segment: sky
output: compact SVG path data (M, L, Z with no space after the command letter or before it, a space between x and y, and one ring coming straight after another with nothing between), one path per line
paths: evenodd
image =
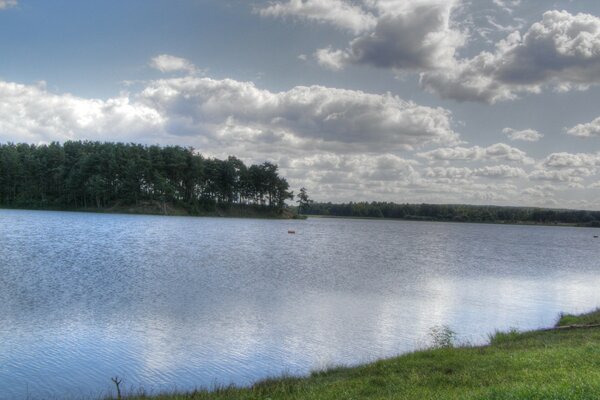
M190 146L205 156L223 158L233 154L248 163L275 162L294 190L306 187L311 198L322 202L375 201L485 204L600 209L600 2L587 0L255 0L52 0L0 0L0 142L44 144L54 141L85 140Z

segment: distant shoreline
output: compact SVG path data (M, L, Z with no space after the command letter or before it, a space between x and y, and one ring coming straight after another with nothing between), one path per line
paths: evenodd
M449 223L464 224L476 224L499 225L535 226L560 227L575 227L598 228L594 226L589 226L571 223L546 223L526 222L528 221L521 222L499 221L492 222L484 221L458 221L439 219L440 220L426 219L394 218L380 217L343 216L321 215L312 215L310 214L306 217L311 218L338 219L376 220L395 221L424 222Z
M227 209L217 209L213 211L202 211L195 213L190 212L184 208L171 205L166 206L166 212L158 204L138 206L116 206L108 208L72 208L50 207L14 207L0 206L0 210L46 211L65 212L77 212L103 214L138 215L167 216L204 217L231 218L268 219L279 219L283 220L294 219L305 219L305 216L298 216L288 209L262 209L254 206L244 207L231 207Z
M0 204L0 210L20 210L41 211L74 212L105 214L138 215L171 216L202 217L229 218L266 219L283 220L304 220L309 218L326 219L382 220L389 221L428 222L444 223L502 225L528 226L597 228L599 227L582 224L557 222L551 223L546 223L526 221L462 221L442 219L407 218L399 218L356 216L345 216L310 214L298 215L294 209L261 209L253 206L243 207L234 207L219 209L212 211L202 211L195 213L190 212L184 208L168 205L166 213L158 205L148 206L116 206L108 208L92 208L28 207L10 207Z
M600 227L600 211L569 209L559 209L532 207L458 204L442 204L377 202L322 203L312 203L304 210L304 214L325 217L341 217L379 219L392 219L416 221L482 223L528 225L561 226Z

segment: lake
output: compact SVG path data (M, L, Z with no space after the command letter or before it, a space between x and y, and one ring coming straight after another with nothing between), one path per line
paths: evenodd
M456 332L460 343L484 343L495 330L531 329L554 324L560 311L581 312L600 306L600 240L593 237L597 230L584 228L311 218L305 221L173 217L0 210L0 399L77 398L98 398L114 391L110 377L119 376L128 391L143 388L151 392L231 384L246 385L266 377L302 373L337 365L352 365L429 346L431 327L446 325Z

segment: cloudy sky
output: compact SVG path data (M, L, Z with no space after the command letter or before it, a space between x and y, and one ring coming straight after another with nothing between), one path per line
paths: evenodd
M77 139L191 146L207 156L235 155L248 162L276 162L295 190L306 185L312 198L324 201L376 200L418 202L524 205L600 209L600 2L587 0L283 0L112 0L94 1L64 0L0 0L0 142L42 143Z

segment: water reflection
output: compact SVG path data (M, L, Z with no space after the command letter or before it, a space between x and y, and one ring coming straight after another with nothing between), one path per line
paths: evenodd
M152 217L12 211L0 211L0 347L0 399L96 396L111 389L110 376L123 376L128 387L155 390L187 389L228 383L247 384L264 377L286 373L296 374L336 364L355 364L425 346L430 327L445 324L457 331L460 339L475 343L484 342L491 331L513 327L527 329L552 324L559 311L584 311L600 304L598 285L598 249L588 229L344 220L273 221ZM287 229L296 229L297 235L287 235Z

